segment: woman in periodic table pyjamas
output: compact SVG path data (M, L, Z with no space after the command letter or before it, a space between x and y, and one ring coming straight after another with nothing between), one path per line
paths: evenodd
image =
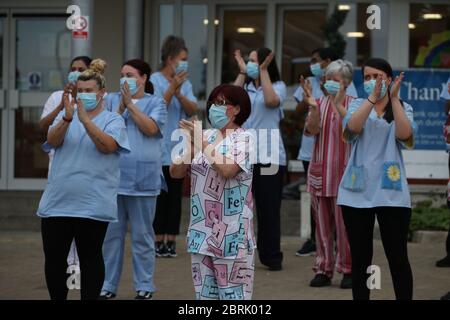
M254 150L252 135L240 127L249 116L251 107L249 96L243 88L237 86L224 84L217 87L210 94L207 105L208 119L213 129L203 131L201 142L193 144L195 123L181 119L180 126L191 140L191 148L174 160L170 168L170 175L175 178L183 178L190 169L191 175L191 216L187 240L188 250L192 255L192 275L197 299L248 300L252 297L254 270L254 251L256 247L253 229L252 167L250 155Z

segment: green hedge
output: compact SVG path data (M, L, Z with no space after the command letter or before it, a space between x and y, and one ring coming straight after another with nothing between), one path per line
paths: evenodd
M412 209L412 215L410 227L411 232L419 230L430 230L445 231L449 230L450 220L450 211L447 206L443 206L439 208L431 208L432 201L422 201L416 205L416 207Z

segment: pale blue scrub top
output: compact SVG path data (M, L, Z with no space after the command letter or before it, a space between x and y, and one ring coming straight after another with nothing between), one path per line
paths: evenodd
M114 138L119 147L116 153L106 154L99 151L92 140L88 135L83 125L79 120L76 110L65 136L63 144L55 150L53 161L49 173L48 182L40 202L37 214L41 218L54 217L86 218L108 222L117 222L117 195L120 178L119 162L122 155L130 152L129 143L124 121L120 115L104 110L91 120L104 132ZM61 111L54 121L50 129L60 122L65 112ZM43 146L44 151L48 152L53 148L47 141Z
M131 148L131 153L123 156L120 161L121 178L119 188L119 195L136 196L155 196L159 195L161 188L165 183L162 174L162 167L160 141L161 140L167 115L167 108L164 100L154 95L146 94L134 103L143 113L155 121L160 131L157 135L149 136L140 131L127 109L122 115L125 121L128 136ZM106 97L105 102L107 109L116 112L120 104L121 93L111 93Z
M182 139L173 141L172 142L171 137L173 131L179 128L179 121L188 118L188 116L184 110L179 100L178 100L175 95L172 98L170 103L167 108L167 121L163 130L163 139L161 139L162 163L164 166L168 166L172 163L171 158L171 152L174 146L178 144ZM154 94L162 99L170 84L161 72L156 72L151 75L150 80L154 87ZM197 103L197 99L194 95L192 85L190 81L186 79L181 86L181 94L191 101Z
M389 123L381 117L377 116L376 111L372 110L361 133L357 136L351 133L345 128L351 116L363 103L364 99L355 99L350 103L348 111L343 121L344 137L347 141L352 143L352 151L345 171L339 187L337 204L359 208L370 208L383 206L411 208L410 194L401 150L403 146L411 150L414 145L414 137L417 131L417 126L414 121L413 114L413 108L408 104L403 102L406 114L411 123L413 130L413 136L407 141L399 141L395 135L395 121Z
M257 90L252 81L244 86L250 98L251 104L251 114L242 127L246 129L253 129L257 130L257 136L256 137L258 142L257 153L257 163L268 164L286 165L286 154L279 126L280 122L284 117L283 106L286 95L286 85L281 80L273 83L274 90L280 101L280 105L275 108L268 108L265 103L263 91L261 85ZM271 153L271 130L277 130L279 138L279 146L275 155ZM267 147L263 148L261 141L261 133L258 132L258 129L267 129ZM263 152L267 155L260 156Z
M311 161L312 154L314 146L315 137L310 135L305 135L303 132L301 143L301 145L297 159L304 161ZM311 84L312 90L312 95L316 100L324 97L324 94L320 87L320 78L312 76L307 78ZM303 100L303 87L299 86L293 95L294 99L299 103ZM352 81L348 87L347 86L346 93L348 95L357 98L357 92L353 82Z

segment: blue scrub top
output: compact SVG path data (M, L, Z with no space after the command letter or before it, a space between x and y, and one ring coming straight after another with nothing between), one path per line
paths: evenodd
M315 140L315 137L306 135L303 133L301 142L301 145L297 159L304 161L310 161L312 156L313 149ZM315 99L319 99L325 96L320 87L320 78L316 77L308 77L307 79L311 83L312 91L312 95ZM293 95L294 99L299 103L303 100L303 87L299 86ZM352 81L346 90L346 94L353 97L357 98L357 92L355 87L353 81Z
M263 148L261 141L261 133L257 132L257 136L256 136L258 144L257 149L257 163L268 164L286 165L286 154L279 126L280 122L284 117L283 106L286 95L286 85L281 80L273 83L274 90L280 101L280 105L275 108L268 108L265 103L263 91L261 85L257 90L252 81L244 86L250 98L251 104L251 114L242 127L246 129L267 129L267 147ZM275 154L271 154L271 130L276 130L279 137L279 146Z
M53 161L49 173L48 182L40 202L37 215L44 218L51 217L62 217L85 218L108 222L117 222L117 195L120 178L119 164L121 155L130 152L129 143L124 120L118 114L104 110L91 120L104 132L114 138L119 147L117 152L110 154L105 154L99 151L92 140L88 135L76 112L64 138L63 144L55 150ZM66 111L61 111L54 121L50 129L60 122ZM47 141L43 146L44 151L48 152L53 148Z
M171 137L173 131L179 128L179 121L188 118L188 116L184 110L179 100L174 96L173 96L170 103L167 108L167 120L163 130L163 138L161 141L162 159L162 163L164 166L168 166L172 163L171 158L171 152L174 146L178 144L181 140L172 142ZM150 80L154 87L155 95L162 98L167 90L170 84L163 74L159 72L156 72L151 75ZM194 95L192 85L190 81L186 79L181 86L181 94L191 101L197 103L197 99Z
M120 195L135 196L157 196L165 182L162 176L161 152L160 143L167 115L167 108L164 100L154 95L146 94L142 98L137 100L134 104L146 115L154 120L159 128L159 134L152 136L147 136L138 128L135 122L127 110L121 115L125 121L126 127L131 149L131 153L123 156L120 161L121 178L118 192ZM121 93L111 93L106 97L105 102L107 109L116 112L119 108L121 97Z
M448 79L446 84L444 88L442 89L440 97L441 98L445 100L450 100L450 94L448 90L448 86L450 82L450 76L449 79Z
M352 143L352 150L349 160L339 187L337 204L360 208L370 208L382 206L401 207L411 207L410 194L401 149L405 148L412 149L414 145L414 137L417 131L417 126L414 121L413 114L413 108L403 101L404 110L413 127L413 136L407 141L399 141L395 135L395 121L389 123L381 117L377 116L376 111L372 110L361 133L357 136L351 133L345 128L351 116L363 103L364 99L355 99L350 103L348 111L343 121L344 137L347 141Z

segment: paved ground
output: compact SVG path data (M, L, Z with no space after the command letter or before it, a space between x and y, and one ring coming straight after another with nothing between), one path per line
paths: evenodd
M0 299L47 299L48 295L43 277L43 257L40 233L34 232L2 232L0 234ZM258 263L256 269L254 299L351 299L351 291L338 288L341 276L337 274L331 287L315 289L307 286L313 275L311 268L313 261L312 257L295 257L294 254L299 245L299 239L287 237L282 239L282 248L285 254L284 269L278 272L270 272ZM450 268L444 269L435 268L433 263L443 255L444 243L432 244L410 244L409 251L414 277L414 293L415 299L437 299L446 292L450 290ZM154 297L158 299L193 299L194 295L190 275L190 257L185 251L184 241L179 241L179 257L158 259L155 280L158 290ZM382 274L381 290L374 290L372 297L376 299L394 299L390 276L380 241L375 241L375 252L374 263L380 266ZM118 296L119 299L131 299L135 296L132 286L131 257L128 242L124 271ZM73 290L70 294L70 299L79 299L79 293Z

